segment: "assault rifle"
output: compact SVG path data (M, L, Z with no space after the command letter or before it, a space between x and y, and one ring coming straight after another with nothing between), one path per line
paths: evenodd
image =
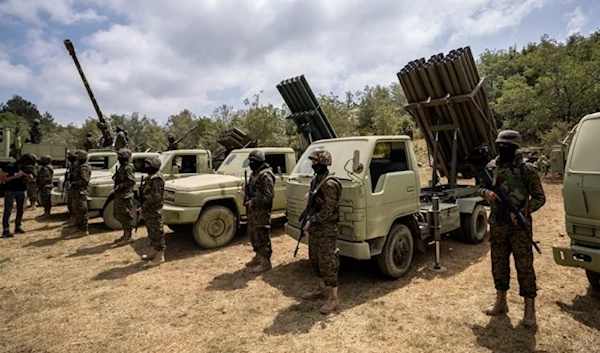
M137 233L139 220L140 218L140 213L138 210L138 208L140 208L144 201L143 190L145 185L144 184L144 178L142 178L141 182L140 187L138 190L139 200L139 204L135 211L136 212L135 227L135 233Z
M310 186L309 197L306 208L299 217L299 221L301 222L300 229L300 235L298 239L297 245L294 252L294 257L296 257L302 237L304 236L304 230L303 230L307 223L310 217L310 212L312 208L315 201L317 190L316 191L317 185L317 177L315 176L312 181Z
M244 179L245 183L244 190L244 206L251 199L250 194L250 190L247 175L247 171L244 171ZM246 209L248 213L248 208L246 205Z
M498 215L501 219L505 217L507 212L514 215L516 219L519 226L526 232L530 239L533 246L540 255L541 251L538 246L536 241L533 240L533 235L531 230L527 224L527 222L523 214L519 210L511 201L509 196L505 190L500 187L493 185L493 179L488 169L484 169L483 177L484 181L494 193L498 196L498 201L500 202L499 213Z
M66 185L69 181L71 177L71 172L72 166L71 162L68 162L68 166L64 175L64 179L62 187L61 196L61 200L64 196L64 192L65 192Z

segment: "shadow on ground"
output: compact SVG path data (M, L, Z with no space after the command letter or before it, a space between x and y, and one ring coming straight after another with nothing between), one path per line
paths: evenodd
M165 262L171 262L186 259L195 256L199 256L217 251L222 251L223 249L245 243L249 241L246 232L245 226L242 226L237 232L232 242L223 247L214 249L203 249L199 247L191 233L187 232L171 232L165 234L165 240L167 248L165 251ZM95 280L108 280L124 278L142 270L144 262L140 260L140 262L122 267L114 268L103 272L92 278ZM147 234L145 228L139 228L137 235L134 234L134 242L129 245L141 259L141 256L149 254L152 250L150 239L146 236ZM112 242L88 248L80 248L75 253L68 256L69 257L96 255L111 249ZM274 219L272 223L273 237L279 236L284 234L283 226L285 223L285 217Z
M408 284L415 278L429 280L440 277L444 278L454 276L483 258L489 250L489 245L487 241L478 245L472 245L464 244L449 237L443 240L441 260L442 266L446 261L453 264L446 272L439 273L431 272L426 268L434 261L434 247L428 247L426 254L415 253L410 271L401 279L390 279L384 276L380 271L376 260L362 261L342 257L339 275L339 286L340 305L336 311L338 312L352 308L381 297ZM324 301L307 302L302 299L302 294L313 289L316 281L309 261L305 259L276 266L272 270L262 274L262 280L281 291L287 297L293 298L299 302L280 311L270 327L265 328L264 332L270 335L284 335L290 333L302 334L309 332L316 322L324 320L324 316L319 313L319 309ZM235 272L216 276L206 289L210 290L231 291L239 290L247 286L247 282L257 276L248 269L244 268Z
M477 344L490 350L494 353L532 352L539 353L547 353L546 351L540 350L536 350L536 338L537 328L529 328L524 326L520 323L515 326L512 325L508 316L504 315L491 317L489 323L485 326L475 325L471 327L477 339Z
M600 291L596 290L589 286L585 295L577 295L573 300L571 306L558 300L556 303L562 311L568 314L581 323L593 329L600 330Z

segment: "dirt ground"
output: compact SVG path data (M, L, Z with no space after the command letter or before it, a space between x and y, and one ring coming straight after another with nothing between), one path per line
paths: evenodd
M534 217L535 238L541 242L542 255L535 254L539 291L537 304L538 329L528 329L520 325L523 308L513 267L508 316L496 318L487 317L482 311L493 302L495 293L490 271L489 242L469 246L449 236L442 241L441 263L448 268L445 273L433 273L426 268L435 260L433 246L424 254L416 254L409 274L398 280L383 278L373 261L352 261L343 259L340 274L340 309L328 317L318 313L321 302L306 302L301 299L302 293L313 288L314 280L308 260L307 247L302 245L297 258L292 257L296 241L284 234L285 217L275 218L273 233L273 270L262 275L253 275L243 266L253 253L244 228L240 230L233 243L224 248L211 251L199 249L191 235L168 233L166 263L157 268L144 270L138 257L149 247L145 226L139 228L134 245L115 249L108 247L121 233L108 231L98 218L91 221L89 237L66 240L60 239L60 223L66 219L65 207L55 207L52 219L43 223L34 219L43 212L39 209L26 211L23 227L27 233L10 239L0 239L0 352L445 352L600 352L600 294L590 289L583 270L557 266L552 257L552 244L568 244L568 237L564 235L563 208L560 184L544 183L548 202Z

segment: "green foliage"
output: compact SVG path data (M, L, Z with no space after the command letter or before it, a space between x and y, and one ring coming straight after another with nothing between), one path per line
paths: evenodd
M564 122L557 122L551 129L543 133L540 133L541 146L543 149L543 153L549 156L552 150L552 146L559 144L564 140L573 127L574 126Z

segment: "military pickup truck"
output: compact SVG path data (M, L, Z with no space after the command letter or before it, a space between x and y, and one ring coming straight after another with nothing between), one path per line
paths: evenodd
M108 177L112 177L116 171L119 165L117 161L117 154L113 151L103 151L99 152L93 152L88 155L88 161L92 168L91 180L98 178ZM54 206L62 205L66 204L67 197L67 193L64 189L64 171L58 180L58 185L51 190L51 204ZM132 155L132 161L137 170L143 167L145 159L152 156L158 156L159 152L134 152Z
M161 161L161 172L167 181L183 178L188 178L195 175L213 173L211 158L211 153L209 150L195 149L183 149L179 150L168 151L160 154L154 153ZM111 175L92 179L89 184L88 189L88 214L89 218L93 218L101 216L106 226L114 230L122 229L122 225L114 216L114 182ZM143 159L141 159L139 165L136 165L136 184L134 189L137 193L142 180L147 174L143 170ZM136 199L135 207L136 209L138 204ZM176 159L179 161L175 164Z
M113 150L103 150L100 149L96 150L88 150L88 161L91 166L93 171L100 170L106 171L110 171L114 166L117 162L117 153ZM53 175L53 184L55 188L62 184L61 179L66 173L68 169L66 168L55 168Z
M217 248L228 244L233 238L241 221L246 219L246 209L244 205L244 171L251 172L248 166L248 154L256 148L233 149L214 174L193 176L185 179L168 182L165 187L165 203L163 209L163 222L175 231L183 231L191 229L196 242L203 248ZM281 212L285 211L285 191L288 174L296 166L296 157L293 149L286 147L262 147L257 149L265 153L267 162L272 168L277 177L272 212Z
M328 169L340 179L343 189L340 203L338 228L339 234L337 244L342 256L365 260L377 257L381 271L386 275L395 278L403 276L408 270L412 260L414 247L424 251L428 240L433 235L429 226L431 215L431 196L440 196L440 234L448 233L459 230L466 241L477 244L484 240L487 230L487 214L484 207L487 202L476 194L477 186L457 185L452 188L421 188L419 170L412 142L408 136L367 136L319 140L309 146L290 175L286 191L288 221L285 226L286 233L297 240L300 235L300 216L306 206L304 196L308 191L313 175L308 155L318 148L325 148L332 153L332 164ZM309 233L301 239L306 245Z
M554 261L559 265L583 268L592 287L600 290L600 164L596 153L600 148L600 140L597 135L600 130L600 112L585 116L581 119L572 136L564 169L563 192L566 230L571 242L569 246L553 246Z

